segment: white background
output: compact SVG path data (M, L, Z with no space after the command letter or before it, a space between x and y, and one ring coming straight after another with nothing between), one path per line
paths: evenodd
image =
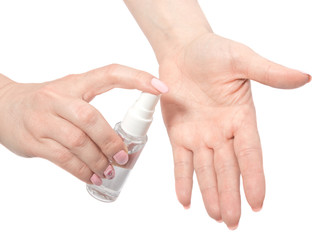
M216 1L202 1L200 3L215 32L221 35L246 44L262 55L281 64L310 73L314 80L302 88L295 90L279 90L253 83L253 93L257 111L258 123L263 146L267 191L263 210L258 213L253 213L242 195L242 215L238 229L232 232L223 224L219 224L207 216L196 181L194 187L191 209L185 211L176 199L174 188L173 163L170 146L159 108L149 134L149 142L117 201L111 204L100 203L89 196L83 183L46 160L19 158L0 145L0 239L194 239L319 239L320 191L319 117L320 99L319 35L320 17L316 1L271 0L267 1L242 0ZM34 0L0 0L0 72L19 82L41 82L55 79L71 73L79 73L115 62L148 71L157 76L157 64L152 49L122 1L110 0L58 0L54 1ZM100 110L112 126L120 120L133 100L139 95L139 91L114 90L97 98L91 103Z

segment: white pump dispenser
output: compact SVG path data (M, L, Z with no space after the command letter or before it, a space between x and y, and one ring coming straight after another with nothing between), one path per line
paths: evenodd
M141 137L145 136L152 122L155 109L160 97L152 94L143 92L133 105L128 111L121 123L121 127L123 131L132 136L137 137Z

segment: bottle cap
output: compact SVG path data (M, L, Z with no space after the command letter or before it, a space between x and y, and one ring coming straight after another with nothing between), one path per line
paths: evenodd
M123 120L121 123L121 128L128 134L137 137L144 137L146 134L152 122L155 108L159 100L160 96L155 95L148 93L142 92L140 96L133 105L134 106L130 107Z

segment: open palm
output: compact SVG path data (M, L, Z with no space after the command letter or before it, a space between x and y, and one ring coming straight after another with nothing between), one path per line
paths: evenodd
M258 55L245 45L209 33L200 36L189 43L178 48L160 62L160 78L169 85L170 92L162 97L162 112L172 146L175 165L176 190L179 201L187 208L190 204L194 170L195 170L205 206L209 215L218 221L223 221L232 229L237 227L241 215L240 198L240 173L243 180L244 189L247 200L253 210L257 211L261 209L265 194L265 181L263 169L261 146L257 129L255 110L251 94L250 79L278 88L295 88L301 86L311 80L309 75L282 66L271 62Z

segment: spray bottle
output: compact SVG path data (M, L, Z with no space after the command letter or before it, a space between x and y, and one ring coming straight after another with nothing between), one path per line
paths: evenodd
M114 129L123 140L127 147L129 158L128 162L124 165L117 165L114 161L112 164L115 171L115 176L112 180L102 179L103 183L99 186L87 184L87 190L93 197L104 202L112 202L116 200L120 193L124 183L139 157L147 141L147 132L153 120L153 114L159 98L159 96L143 92L126 114L122 122L117 123Z

